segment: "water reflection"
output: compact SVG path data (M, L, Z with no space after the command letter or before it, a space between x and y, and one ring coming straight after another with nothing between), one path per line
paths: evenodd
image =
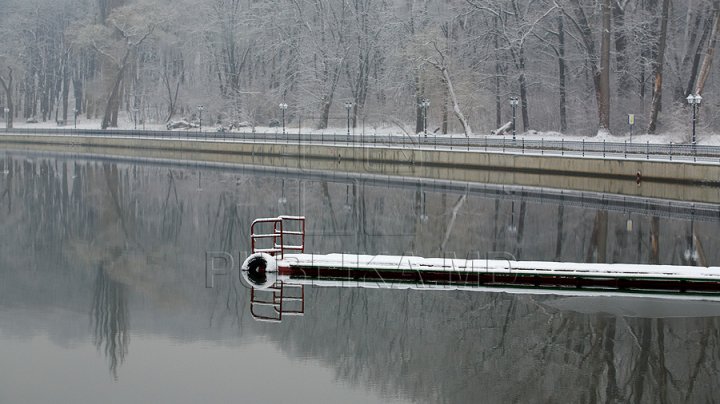
M66 328L88 330L87 306L91 306L89 342L101 352L120 391L136 390L131 361L160 373L167 371L161 361L140 353L148 336L164 337L183 345L189 358L195 352L194 341L227 347L230 356L254 338L271 343L282 356L309 363L308 368L330 369L339 381L365 390L368 396L424 402L475 402L479 397L492 402L713 402L718 395L719 319L709 310L700 317L633 317L611 310L581 310L577 302L562 304L551 297L468 292L306 288L306 314L277 324L255 323L248 314L249 291L241 285L237 270L218 280L216 288L205 289L205 251L227 251L238 259L249 252L248 229L252 218L301 213L308 217L307 251L471 257L491 251L505 251L530 260L720 265L718 246L718 222L640 211L578 206L503 194L494 197L465 191L424 186L401 187L354 178L346 180L309 179L253 174L231 169L220 170L17 155L1 159L8 173L0 177L0 223L6 231L0 234L0 341L8 335L48 334L63 345L84 344L83 336L66 332ZM61 327L40 314L51 310L67 322ZM316 380L310 371L294 376L312 385ZM232 362L231 371L251 368L253 364ZM159 386L167 391L182 385L179 377L174 386Z
M129 316L126 286L110 278L104 268L100 267L97 271L91 314L91 324L94 332L93 339L95 345L98 350L103 352L108 359L110 371L116 380L118 365L123 363L128 350L129 340Z

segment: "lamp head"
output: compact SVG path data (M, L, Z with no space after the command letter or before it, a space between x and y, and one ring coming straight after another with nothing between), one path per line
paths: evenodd
M700 104L702 100L702 97L698 94L689 94L686 99L689 105L690 104Z

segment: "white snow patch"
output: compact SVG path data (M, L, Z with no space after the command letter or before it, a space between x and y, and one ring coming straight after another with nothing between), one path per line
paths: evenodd
M628 132L621 134L613 134L605 130L599 130L595 136L587 136L570 133L562 133L555 131L544 131L530 130L526 132L517 132L515 137L519 140L556 140L579 141L584 139L589 142L615 142L662 144L690 144L690 133L680 128L657 134L635 133L631 136ZM407 139L423 137L424 133L415 134L409 127L401 128L397 125L378 125L359 126L351 129L351 136L386 136L390 135L401 136ZM287 133L341 135L347 133L347 127L332 127L324 129L303 126L299 128L296 124L285 127ZM29 123L18 121L14 121L14 127L24 129L74 129L75 125L71 117L64 126L59 126L55 121L49 120L45 122ZM720 133L708 132L704 129L696 134L696 141L698 145L720 145ZM282 127L255 126L237 129L231 132L235 133L273 133L282 134ZM82 116L78 116L77 129L101 129L101 119L86 119ZM137 122L137 130L166 130L165 123L145 123ZM124 117L119 120L117 129L130 130L136 128L132 118ZM481 139L485 137L496 139L501 138L512 139L512 134L500 135L479 134L475 133L472 137ZM463 133L453 133L445 135L429 132L428 136L437 136L441 138L466 138ZM203 121L203 131L209 133L218 130L215 124ZM0 122L0 131L4 126L4 122Z

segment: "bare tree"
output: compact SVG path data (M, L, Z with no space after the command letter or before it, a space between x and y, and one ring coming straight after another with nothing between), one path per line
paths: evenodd
M362 116L371 125L410 122L418 132L424 127L421 99L431 98L443 133L452 130L447 117L462 108L465 124L479 130L497 128L507 121L509 94L518 94L520 103L518 127L590 133L619 127L610 115L613 108L650 111L647 123L668 120L677 105L660 106L659 78L672 84L673 99L680 102L688 93L720 90L720 84L710 79L719 26L718 0L672 1L668 7L663 62L659 63L662 26L661 0L409 0L394 2L371 0L282 0L281 5L245 0L55 0L5 0L0 21L0 67L7 82L7 66L13 68L13 117L65 120L76 109L89 119L102 118L106 127L117 126L120 111L140 108L159 123L179 114L191 119L198 103L207 105L214 119L260 120L278 116L278 102L288 102L289 119L312 119L316 127L327 128L337 108L337 99L352 101L351 124L357 126ZM424 61L431 56L443 64L445 71ZM720 128L720 119L706 120L713 129ZM444 56L438 58L430 40L434 40ZM597 121L586 118L597 109ZM560 98L552 107L545 101ZM140 42L149 29L153 33Z
M120 86L126 71L131 61L130 57L155 29L151 26L146 28L144 32L134 33L131 27L122 27L119 25L115 25L125 43L122 57L118 59L112 54L103 50L102 48L96 47L97 51L102 54L111 61L116 69L115 77L111 77L112 83L110 92L106 103L102 121L101 128L104 129L117 126L117 117L120 104L119 94Z
M566 15L580 34L584 50L586 54L585 62L592 73L592 77L595 90L600 130L610 130L610 45L611 17L610 0L602 0L601 6L602 14L600 50L599 56L596 52L596 45L591 25L583 7L578 0L571 0L573 15L566 11Z
M656 131L658 115L661 106L663 75L663 70L667 37L667 32L669 8L669 0L663 0L661 15L661 20L660 35L658 39L657 50L658 48L657 58L654 64L655 70L655 82L650 112L650 116L648 128L648 133L653 135Z
M305 83L307 90L313 94L314 101L319 104L319 117L317 125L318 130L327 128L331 110L342 71L349 52L346 35L343 27L347 24L350 14L350 10L347 3L342 2L338 3L327 0L292 0L295 7L296 19L303 29L302 34L303 46L308 58L306 64L310 68L307 72L309 81Z
M695 94L702 94L706 81L709 76L714 55L718 34L720 31L720 1L716 0L713 3L713 25L709 42L707 48L695 87Z
M548 3L544 10L544 4L536 8L525 7L517 0L510 1L506 8L502 2L493 5L484 0L467 0L469 4L477 10L491 15L495 22L495 37L502 39L503 49L508 53L517 73L517 77L523 126L523 130L527 131L530 127L527 74L527 63L526 46L528 38L537 38L535 31L538 25L558 7L555 3ZM501 44L495 44L497 48Z
M8 108L8 112L6 116L7 121L6 122L7 128L13 128L13 118L14 108L12 95L13 81L13 72L12 68L8 67L8 75L6 80L1 74L0 77L0 84L5 92L6 104L6 108Z
M352 116L351 115L353 128L357 126L358 114L364 110L371 87L372 70L377 68L383 57L381 43L383 31L382 24L379 23L384 16L385 4L376 2L372 0L354 0L350 9L351 16L348 20L349 24L344 27L350 31L350 37L346 39L351 47L351 55L345 59L345 72L353 99Z
M171 61L167 61L163 65L162 79L164 87L166 91L167 107L167 117L164 122L169 122L176 112L180 87L185 75L185 70L184 63L173 60ZM181 54L179 59L182 59Z
M446 86L453 106L453 111L463 128L465 136L468 137L472 136L472 130L459 105L446 62L446 58L444 52L440 50L436 42L432 42L433 46L438 57L426 59L427 62L439 71Z
M689 4L686 19L687 22L683 57L677 69L679 73L675 91L674 97L677 102L684 103L686 96L693 92L696 79L702 57L705 44L710 34L713 22L713 15L706 9L702 9L697 6L691 7ZM686 71L688 74L681 74ZM695 18L691 18L694 13Z

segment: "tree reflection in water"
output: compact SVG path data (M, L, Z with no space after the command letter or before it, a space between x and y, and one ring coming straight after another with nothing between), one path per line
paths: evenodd
M612 315L619 303L548 297L486 293L399 290L307 288L306 314L275 326L250 320L248 291L241 285L236 269L218 279L215 289L205 289L205 251L228 251L236 259L247 256L249 227L253 218L297 213L308 217L308 251L325 254L330 252L413 254L429 257L477 258L495 250L518 254L521 259L618 263L682 264L690 257L711 266L720 263L718 219L676 217L672 210L622 211L527 199L505 193L495 196L419 186L397 187L359 179L296 179L238 171L112 163L70 159L6 157L7 175L0 175L0 222L7 229L0 244L0 299L44 310L61 309L89 316L91 338L98 352L103 352L114 379L129 352L129 307L132 303L135 345L147 335L168 335L183 341L202 340L234 347L258 337L276 344L292 358L315 360L347 383L422 402L477 402L479 396L489 402L714 402L719 395L717 359L720 355L720 317L713 313L666 317ZM138 362L163 368L155 358L137 358ZM58 327L44 331L56 336L66 330ZM202 190L197 186L202 171Z
M129 339L129 318L127 290L125 285L112 279L102 265L97 269L91 312L91 325L94 332L93 341L98 351L102 350L109 361L109 370L117 381L117 367L124 362L124 358L128 351Z

